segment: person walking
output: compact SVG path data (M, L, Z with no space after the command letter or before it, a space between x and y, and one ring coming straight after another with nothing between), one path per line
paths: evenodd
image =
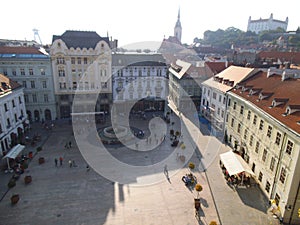
M59 159L60 162L60 166L64 165L63 164L63 158L61 156Z
M54 159L55 163L55 167L57 167L58 163L58 159L56 158Z
M89 172L90 171L90 167L87 163L86 170L87 168L86 172Z
M70 140L69 142L69 148L73 147L72 146L72 144Z
M72 160L69 160L68 162L69 164L70 169L72 166Z

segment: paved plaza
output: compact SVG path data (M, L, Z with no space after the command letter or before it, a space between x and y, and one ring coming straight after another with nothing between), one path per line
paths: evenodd
M165 175L163 166L133 176L131 182L122 184L99 175L92 167L88 172L87 163L79 150L74 137L71 124L67 121L57 121L52 131L44 130L40 124L33 124L29 135L40 133L43 137L36 147L26 146L24 152L34 151L37 146L42 145L44 149L35 155L24 174L18 180L16 186L8 190L7 184L12 175L1 170L0 177L1 181L0 186L0 225L9 225L98 225L102 224L109 225L146 225L151 224L190 225L194 224L207 225L214 220L219 224L228 225L277 225L278 221L268 211L268 201L256 186L248 188L231 189L226 183L219 165L219 158L203 152L209 146L220 146L219 154L230 149L221 143L214 137L207 135L197 139L194 144L197 151L183 164L174 153L175 149L171 144L169 136L160 140L154 151L133 151L123 146L108 147L110 154L119 160L131 165L148 165L155 164L169 157L168 166L169 181ZM187 166L188 161L196 163L196 168L193 172L198 181L203 187L203 191L199 195L201 202L201 209L199 213L199 218L195 218L194 201L198 193L193 189L188 189L181 180L182 176L190 172ZM173 114L172 119L175 123L171 129L186 129L180 126L181 119L189 129L195 129L184 116L180 118ZM147 136L148 121L136 119L130 123L141 129L145 129L145 136ZM212 157L206 171L202 171L203 163L201 157ZM16 193L20 195L20 201L15 205L11 206L10 197ZM25 175L32 175L32 183L25 185L23 180ZM63 157L63 165L55 166L54 159ZM141 180L146 182L150 180L158 181L145 185L137 185ZM108 161L104 157L101 161L101 166L109 167ZM120 173L112 168L110 171L112 178ZM92 138L87 129L82 136L88 139ZM37 160L41 156L45 158L46 162L40 165ZM71 140L72 146L69 150L63 146ZM68 160L75 161L75 166L69 167ZM207 128L203 125L201 131L205 133ZM188 150L180 150L183 155ZM197 130L193 130L193 134L197 134Z

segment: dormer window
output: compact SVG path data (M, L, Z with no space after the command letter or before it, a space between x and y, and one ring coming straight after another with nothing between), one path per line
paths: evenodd
M271 96L273 93L261 92L259 95L259 99L262 100L267 98Z
M285 98L274 98L272 102L272 107L275 107L286 103L289 99Z

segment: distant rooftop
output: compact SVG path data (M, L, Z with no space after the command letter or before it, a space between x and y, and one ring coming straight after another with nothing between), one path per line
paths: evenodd
M34 47L29 47L17 46L13 47L7 46L0 46L0 58L49 58L49 55L42 49Z
M67 30L61 35L53 35L52 43L56 40L60 39L65 42L68 48L72 47L76 49L77 48L88 48L86 49L93 48L93 49L96 47L97 43L103 40L109 45L109 38L107 37L102 37L98 35L95 31L75 31Z

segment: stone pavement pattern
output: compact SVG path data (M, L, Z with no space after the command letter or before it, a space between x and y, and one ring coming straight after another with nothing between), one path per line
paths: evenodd
M235 192L226 183L219 167L219 159L215 158L206 172L195 171L198 182L203 186L203 190L200 194L203 209L200 213L200 221L197 221L194 215L194 204L193 199L196 195L195 191L191 192L186 188L181 180L182 176L189 172L186 167L176 172L169 171L171 184L165 179L155 184L141 187L137 187L132 184L123 185L110 181L91 170L87 172L86 163L76 146L69 149L64 149L65 143L70 140L74 143L70 125L65 123L55 127L44 144L43 149L32 161L26 173L32 175L33 179L32 183L28 185L23 184L23 176L17 181L17 185L8 192L0 203L0 225L27 225L53 224L58 225L62 224L95 225L102 224L109 225L130 224L134 225L145 224L172 224L176 225L191 224L207 225L210 221L215 220L220 224L227 225L258 225L277 224L277 220L266 213L266 202L258 188L253 188ZM168 138L158 147L163 158L174 150L170 146L170 140ZM133 155L129 158L126 149L118 148L114 153L120 158L135 160ZM1 171L0 178L0 191L5 192L7 182L1 182L10 176ZM17 205L11 207L9 199L13 193L20 193L20 200ZM62 156L65 160L62 167L55 167L53 158ZM210 140L206 138L198 141L198 149L200 153ZM38 161L39 156L46 157L46 163L39 166ZM75 160L77 167L69 168L68 159ZM190 160L198 164L199 162L198 154L194 154ZM147 160L157 156L150 151ZM163 174L163 167L160 171L155 171L159 177ZM176 127L179 123L178 118L174 118ZM221 151L227 151L226 147L222 145ZM174 158L174 163L182 163ZM219 214L221 221L217 220ZM153 172L149 171L150 176Z

